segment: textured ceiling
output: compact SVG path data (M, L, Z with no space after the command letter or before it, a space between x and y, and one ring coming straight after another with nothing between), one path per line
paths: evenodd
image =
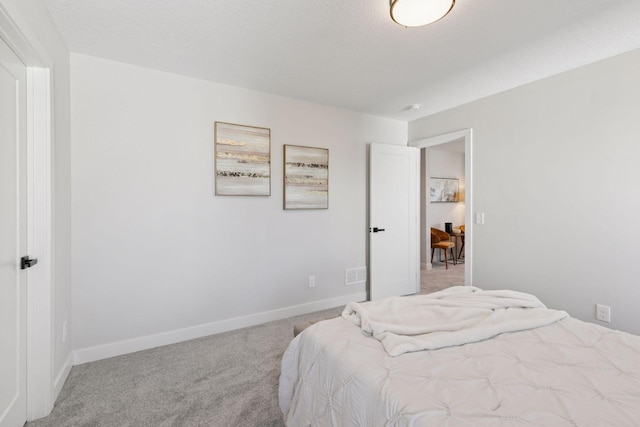
M389 0L45 0L71 51L110 59L265 92L408 121L610 56L640 47L640 0L458 0L452 12L442 20L426 27L406 28L397 25L389 18ZM420 111L407 111L409 104L422 104Z

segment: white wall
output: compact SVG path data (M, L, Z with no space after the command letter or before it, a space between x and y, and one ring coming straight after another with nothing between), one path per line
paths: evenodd
M49 57L52 77L53 99L52 108L53 112L52 165L53 180L52 185L52 213L53 221L52 266L53 276L51 289L53 312L52 326L53 344L53 366L51 384L59 391L70 367L71 339L63 342L62 325L71 319L71 231L70 132L69 53L44 3L38 0L0 0L2 5L26 36L34 38L42 54Z
M449 178L455 178L459 179L459 190L460 194L464 194L464 185L465 161L463 153L444 150L440 150L436 148L426 148L426 154L429 164L430 177ZM428 210L428 227L432 227L445 230L445 222L451 222L456 227L464 224L465 205L462 197L459 202L453 203L429 203ZM424 189L426 200L430 200L429 187Z
M474 148L473 157L474 211L486 213L485 225L475 226L473 234L474 256L473 285L485 288L510 288L535 293L549 306L564 309L577 318L594 322L594 303L610 305L612 309L611 327L640 334L640 317L637 306L640 299L640 263L637 258L640 229L637 217L640 210L639 136L640 132L640 51L633 51L409 123L410 141L465 128L473 128Z
M406 123L232 87L77 54L71 54L72 89L73 284L74 345L82 362L133 349L122 340L132 340L142 347L158 344L148 336L319 301L334 301L364 294L365 285L344 286L344 268L366 266L366 144L372 141L404 145L408 139ZM213 121L223 121L270 128L272 133L272 195L268 197L214 197L213 176ZM296 144L330 149L330 197L328 210L290 211L282 210L282 144ZM316 288L308 288L309 275L316 275ZM168 341L187 335L173 334Z

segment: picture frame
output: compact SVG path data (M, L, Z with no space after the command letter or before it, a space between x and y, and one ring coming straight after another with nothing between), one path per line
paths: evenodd
M329 150L324 148L309 147L294 145L284 145L284 180L283 209L287 210L304 209L328 209L329 189Z
M454 203L459 201L459 179L455 178L448 178L430 177L430 203Z
M215 196L271 196L271 132L269 128L243 125L216 121L214 125L214 156Z

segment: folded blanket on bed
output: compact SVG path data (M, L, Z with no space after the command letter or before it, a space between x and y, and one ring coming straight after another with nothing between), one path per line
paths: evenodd
M505 332L512 332L532 329L548 325L568 316L567 312L549 309L533 295L509 290L484 290L469 286L456 286L432 294L403 297L394 297L368 302L347 304L341 316L359 326L364 334L372 336L380 341L390 356L396 356L409 352L425 350L432 350L485 340Z

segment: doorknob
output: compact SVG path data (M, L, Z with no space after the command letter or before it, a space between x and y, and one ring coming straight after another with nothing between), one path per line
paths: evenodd
M385 231L385 229L383 228L373 227L373 231L374 233L381 232Z
M35 259L30 259L29 256L25 256L21 258L21 269L23 269L23 270L31 267L37 264L39 260Z

